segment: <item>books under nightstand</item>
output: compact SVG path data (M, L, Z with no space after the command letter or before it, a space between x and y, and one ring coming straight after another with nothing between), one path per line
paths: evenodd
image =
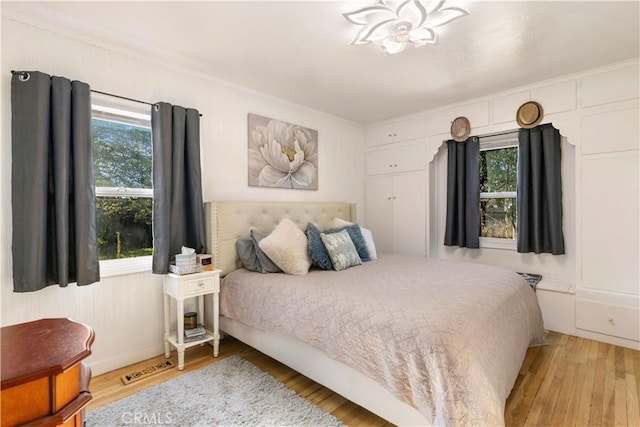
M186 343L200 340L206 338L207 332L203 325L198 325L197 327L189 329L184 330L183 342Z

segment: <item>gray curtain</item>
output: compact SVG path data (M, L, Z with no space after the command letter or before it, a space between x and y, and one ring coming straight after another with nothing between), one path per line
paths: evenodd
M471 248L479 248L480 221L479 200L479 137L470 137L463 144L452 140L447 141L448 156L447 175L447 208L445 238L444 244L448 246L457 246Z
M153 168L154 205L153 210L153 273L162 274L167 273L169 260L173 255L180 253L182 245L193 248L199 253L203 253L205 246L204 217L204 207L202 197L199 128L199 114L197 110L180 107L161 102L152 106Z
M561 151L561 133L550 124L544 124L531 129L519 129L518 185L517 192L517 248L518 252L550 253L556 255L565 254L562 220L563 213L562 206Z
M57 284L64 287L73 282L83 286L100 280L96 231L95 196L91 131L91 112L90 89L86 83L55 77L39 72L22 72L13 74L11 86L12 130L12 210L13 230L12 243L14 292L37 291L47 286Z

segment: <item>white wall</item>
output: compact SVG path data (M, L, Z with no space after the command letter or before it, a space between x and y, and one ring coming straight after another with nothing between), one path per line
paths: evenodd
M21 294L12 292L11 247L11 207L10 70L36 70L89 83L93 89L149 102L165 101L199 109L202 114L201 129L203 184L204 200L348 201L357 203L359 212L363 212L364 167L361 155L364 144L364 130L360 125L323 113L209 78L203 75L138 58L110 46L102 46L94 41L83 41L2 17L2 55L1 80L2 124L0 162L0 268L1 322L2 326L47 317L68 317L89 324L96 332L93 354L88 360L95 375L163 352L162 276L143 273L105 278L99 283L83 287L71 285L67 288L52 286L38 292ZM250 112L317 129L319 137L319 189L315 191L249 188L247 182L247 116Z

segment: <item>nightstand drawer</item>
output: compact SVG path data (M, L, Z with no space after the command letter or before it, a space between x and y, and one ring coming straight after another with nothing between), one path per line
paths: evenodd
M193 295L197 295L205 293L217 292L216 283L215 277L211 277L207 278L197 278L189 280L185 280L182 285L183 287L182 292L185 297Z

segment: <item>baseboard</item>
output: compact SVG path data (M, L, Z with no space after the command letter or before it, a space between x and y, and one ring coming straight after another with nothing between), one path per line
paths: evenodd
M574 333L568 333L566 334L571 335L589 339L627 348L638 351L640 351L640 342L598 333L586 330L574 328Z
M91 368L92 375L95 376L108 372L148 359L152 358L164 353L164 343L142 349L116 357L104 360L92 360L92 356L86 360L86 364Z

